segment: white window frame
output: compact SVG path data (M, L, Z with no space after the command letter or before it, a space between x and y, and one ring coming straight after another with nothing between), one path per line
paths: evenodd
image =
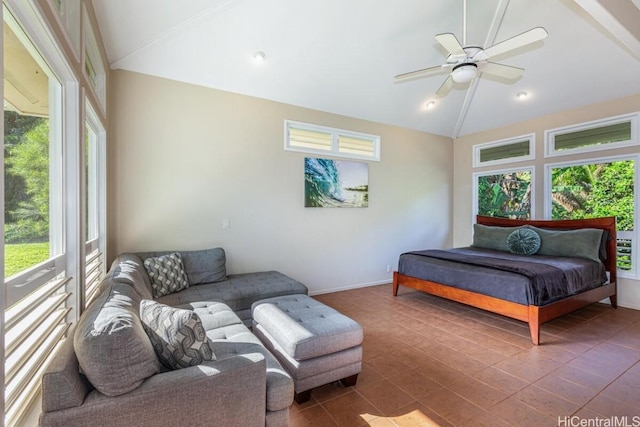
M80 128L79 84L75 75L35 1L15 0L4 0L3 13L5 20L15 19L37 51L36 61L42 59L46 66L60 83L60 87L53 90L50 96L58 96L60 111L50 112L50 126L51 138L57 138L50 155L52 159L50 170L53 174L50 184L51 191L56 194L50 201L52 212L50 216L50 243L53 256L47 260L20 273L5 282L5 291L0 298L4 312L2 331L4 369L2 371L3 383L13 376L15 380L12 396L6 384L3 390L2 403L5 415L1 424L21 424L38 394L41 376L46 365L55 352L71 321L77 318L74 301L70 296L77 288L78 279L81 275L81 267L77 264L79 233L78 220L79 210L79 168L73 167L78 164ZM21 347L24 343L29 343L29 349Z
M638 136L638 119L640 113L636 113L626 114L582 123L553 129L545 130L545 157L553 157L570 155L622 148L640 145L640 139ZM573 149L555 150L555 136L559 134L563 134L582 131L621 123L630 122L631 126L631 137L629 140L575 148Z
M89 127L94 134L92 139L89 143L89 154L82 157L89 160L90 165L84 165L83 171L89 170L92 175L88 180L83 180L84 184L88 181L89 188L82 194L89 194L84 202L88 209L82 209L89 214L84 220L88 226L83 227L83 231L94 227L95 234L84 235L85 243L85 280L82 301L78 302L78 307L85 307L93 298L98 285L106 272L105 254L106 250L106 132L89 100L85 98L85 126Z
M484 143L473 145L473 161L472 165L474 168L478 167L493 166L503 164L535 160L535 134L531 133L510 138ZM524 156L520 156L481 162L481 151L485 149L493 148L512 144L525 141L525 140L529 140L529 154Z
M545 164L544 189L544 219L550 219L552 214L552 201L551 196L552 174L552 169L565 167L578 166L597 163L609 163L619 161L634 160L634 192L634 232L617 232L619 238L631 238L632 242L632 271L618 270L617 275L618 277L634 279L640 278L640 270L639 266L640 260L640 251L638 243L640 232L639 228L640 224L640 194L638 180L640 177L640 154L624 155L597 157L572 161L549 163Z
M284 149L288 151L302 152L305 153L353 159L375 161L380 161L380 136L341 129L289 120L284 120ZM290 143L290 128L313 131L331 134L331 150L320 150L309 148L292 146ZM373 145L373 156L366 156L343 152L339 151L339 139L341 136L358 138L371 141Z
M58 23L63 30L64 36L74 55L76 60L80 61L81 35L81 0L49 0L49 5ZM57 2L61 5L58 7Z
M478 203L478 178L484 176L505 174L507 173L528 171L531 175L531 202L530 217L533 218L535 211L535 168L532 164L528 166L517 167L479 172L472 173L473 204L472 202L472 223L475 223L479 208Z
M83 4L83 14L84 42L82 60L82 71L88 84L96 98L103 113L106 112L106 73L105 68L92 24L87 12L86 8ZM95 84L86 71L86 65L88 59L95 70Z

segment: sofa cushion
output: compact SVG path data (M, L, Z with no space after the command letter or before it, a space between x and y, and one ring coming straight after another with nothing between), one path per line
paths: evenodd
M275 357L269 352L255 335L251 333L247 327L242 324L237 324L206 331L218 360L235 357L239 354L258 352L264 355L267 367L266 404L268 411L276 411L286 409L292 404L294 392L294 384L292 378Z
M216 282L226 280L226 256L222 247L202 250L192 251L181 251L186 271L191 285Z
M180 291L189 287L189 282L184 269L180 253L172 253L156 257L148 258L144 260L144 266L150 278L154 297L159 297Z
M93 387L106 396L117 396L135 389L147 378L161 371L161 366L139 318L139 309L140 297L130 285L122 283L112 282L110 286L95 299L85 311L78 322L74 336L74 349L81 369ZM105 281L113 281L110 277Z
M128 254L119 255L113 263L110 273L114 282L126 283L133 287L143 299L152 299L153 297L151 283L148 275L143 265L143 262L137 255L128 253Z
M202 322L205 331L209 331L215 329L231 325L242 324L242 320L225 304L220 302L202 301L180 305L175 308L179 308L193 311L198 315Z
M74 324L69 331L67 338L64 339L58 351L56 352L42 377L42 407L43 411L52 411L81 406L87 394L93 389L84 376L79 374L79 364L74 352L73 335L76 328Z
M160 360L165 366L171 369L178 369L198 365L207 360L215 360L215 356L212 350L202 323L199 317L194 311L170 307L150 300L142 300L140 307L140 314L144 329L147 333Z
M171 251L139 252L137 254L143 261L148 258L162 256L174 252L179 252L182 258L184 268L189 280L190 285L194 285L217 282L226 280L226 254L222 247L190 251Z

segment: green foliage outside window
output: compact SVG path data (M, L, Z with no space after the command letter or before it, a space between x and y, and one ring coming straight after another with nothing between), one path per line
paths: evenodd
M633 231L634 227L634 160L626 160L606 163L600 163L556 168L552 170L552 219L577 219L610 216L616 217L618 231ZM631 270L631 259L630 244L623 239L619 239L618 250L618 268Z
M501 174L491 175L487 175L478 177L478 214L482 215L515 219L530 219L531 215L531 171L519 171Z
M49 258L49 124L47 118L27 116L23 116L11 111L4 111L5 137L5 195L5 278L41 262Z

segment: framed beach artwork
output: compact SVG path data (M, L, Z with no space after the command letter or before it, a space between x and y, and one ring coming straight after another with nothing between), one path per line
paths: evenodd
M368 163L315 158L305 158L305 207L368 207Z

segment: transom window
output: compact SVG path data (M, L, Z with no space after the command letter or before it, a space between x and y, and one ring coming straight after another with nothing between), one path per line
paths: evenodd
M637 131L638 113L621 116L545 131L545 138L546 142L545 149L545 156L555 156L608 149L625 147L639 144Z
M305 123L285 120L285 150L298 151L307 153L331 155L338 157L362 159L380 161L380 137L372 135Z
M531 134L487 143L475 145L474 150L473 165L474 167L494 165L518 161L532 160L534 157L534 152L535 134Z

